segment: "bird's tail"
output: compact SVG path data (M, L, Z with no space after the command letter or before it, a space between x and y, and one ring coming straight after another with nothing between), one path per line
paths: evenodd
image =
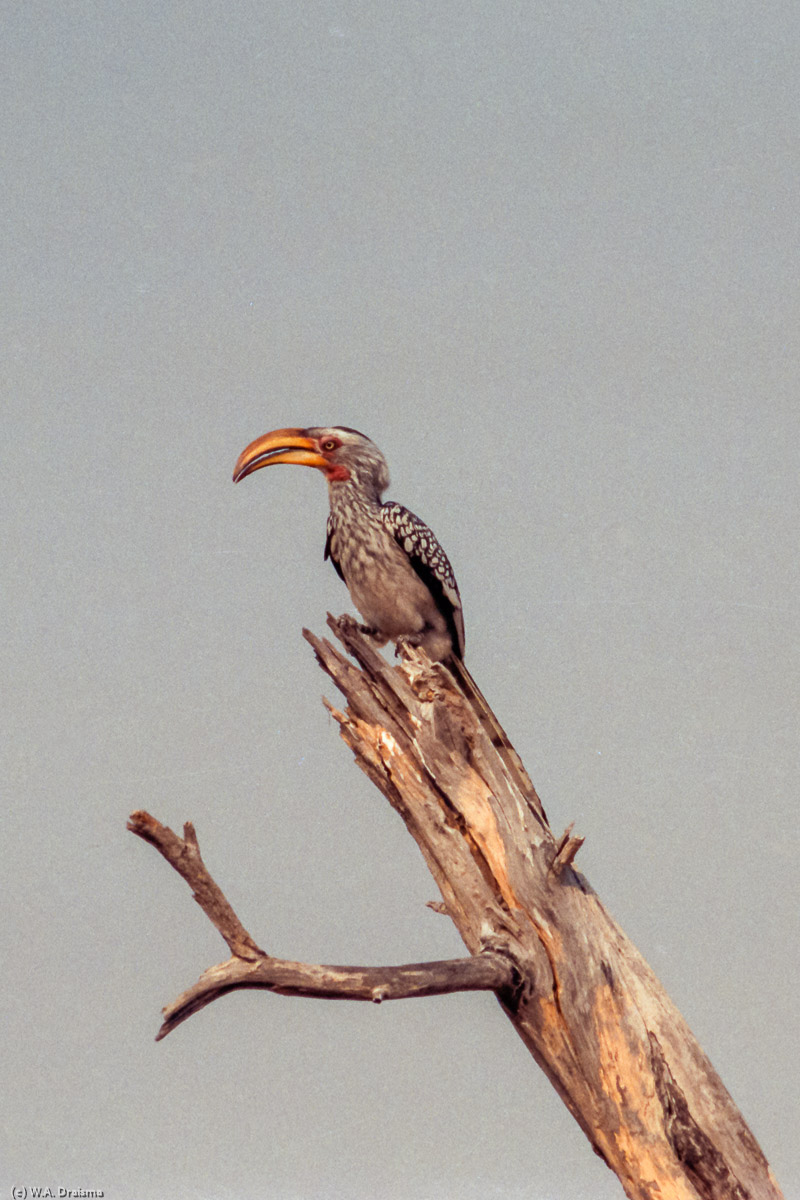
M482 728L497 751L510 775L529 802L533 811L547 823L547 818L535 788L520 758L504 730L463 661L457 657L453 656L445 663L460 685L479 721Z

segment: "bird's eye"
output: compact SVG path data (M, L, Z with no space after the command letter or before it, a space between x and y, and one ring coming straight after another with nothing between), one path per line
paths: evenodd
M341 444L340 439L332 437L321 440L320 445L321 450L325 452L331 452L338 448Z

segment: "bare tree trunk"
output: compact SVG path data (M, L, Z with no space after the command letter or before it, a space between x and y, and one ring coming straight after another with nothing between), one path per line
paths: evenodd
M390 968L326 967L278 961L258 949L206 872L190 825L181 839L143 812L132 815L130 827L160 850L195 889L195 897L229 943L234 958L211 969L167 1010L160 1036L216 997L238 987L261 987L290 994L379 1000L460 990L490 989L598 1153L616 1174L630 1200L776 1200L782 1196L761 1150L706 1056L646 962L611 918L572 861L582 842L568 831L556 840L522 764L476 709L474 696L444 668L412 649L401 666L390 666L350 621L329 619L331 627L360 665L356 667L329 642L305 632L321 663L348 701L347 713L329 707L358 763L396 809L419 846L443 897L442 909L452 918L473 958Z

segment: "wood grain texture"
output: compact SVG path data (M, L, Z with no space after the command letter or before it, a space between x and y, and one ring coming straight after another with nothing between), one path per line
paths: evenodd
M491 948L515 963L521 981L513 1000L501 998L505 1012L596 1150L617 1174L628 1196L635 1199L776 1200L781 1194L754 1137L692 1033L646 962L608 913L573 861L582 841L568 830L556 840L536 796L498 754L460 683L445 668L410 648L400 666L389 665L351 624L329 617L329 625L360 665L357 671L332 643L305 632L321 664L348 701L346 713L329 706L358 763L404 819L440 889L444 905L472 954Z
M438 885L443 902L433 905L452 919L472 957L388 967L338 967L277 960L257 946L206 869L191 823L181 838L144 811L132 814L128 828L156 848L192 888L195 899L225 940L233 957L209 969L165 1011L159 1038L218 997L245 986L291 996L380 1001L468 990L493 990L508 1018L598 1153L619 1178L630 1200L781 1200L781 1194L761 1150L714 1069L649 966L608 913L573 861L583 841L568 828L556 839L526 771L470 675L454 675L420 651L403 647L400 665L389 664L351 618L328 619L350 659L331 642L304 631L322 667L347 700L344 712L325 700L357 762L403 819Z

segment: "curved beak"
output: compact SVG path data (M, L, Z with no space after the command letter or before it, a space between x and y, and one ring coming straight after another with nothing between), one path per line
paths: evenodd
M307 436L305 430L297 428L287 428L273 431L256 439L243 450L236 462L233 475L233 482L237 483L250 474L263 467L279 463L304 465L327 471L331 465L317 450L315 441Z

